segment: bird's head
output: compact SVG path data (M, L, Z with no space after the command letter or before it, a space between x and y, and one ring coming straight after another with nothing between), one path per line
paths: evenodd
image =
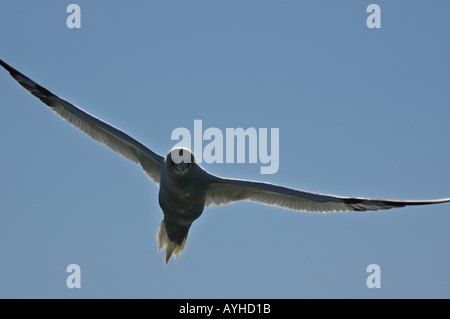
M176 147L171 150L166 157L165 163L167 169L172 175L177 176L184 176L190 174L193 170L196 164L195 158L193 154L189 149L180 147Z

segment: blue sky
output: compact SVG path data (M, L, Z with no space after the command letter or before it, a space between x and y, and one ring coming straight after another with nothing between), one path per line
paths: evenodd
M172 131L181 126L193 132L195 119L202 120L203 128L216 127L225 133L226 128L279 128L280 167L275 175L260 175L260 164L201 164L207 171L220 176L265 181L309 191L345 196L397 199L432 199L450 197L449 147L450 47L448 43L450 6L449 1L376 1L381 9L381 29L369 29L366 24L368 1L107 1L76 1L81 9L81 29L69 29L66 25L68 1L9 1L0 3L0 58L54 93L124 131L163 156L178 142L170 140ZM191 228L184 253L164 267L164 254L157 254L156 233L163 216L157 200L159 191L138 166L76 130L16 83L5 70L0 70L1 115L0 120L0 297L45 298L450 298L449 204L374 212L316 214L290 211L247 202L206 209ZM81 269L81 289L68 289L66 266L77 263ZM377 263L381 270L381 289L368 289L366 266Z

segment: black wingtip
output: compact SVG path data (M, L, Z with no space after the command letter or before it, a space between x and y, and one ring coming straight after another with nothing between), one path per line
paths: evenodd
M0 58L0 65L1 65L12 75L16 74L20 74L20 72L19 72L15 69L6 63L2 60Z
M0 59L0 65L4 67L8 71L9 71L11 76L23 87L29 91L47 105L51 107L55 106L55 102L51 100L51 96L56 96L51 92L27 77Z

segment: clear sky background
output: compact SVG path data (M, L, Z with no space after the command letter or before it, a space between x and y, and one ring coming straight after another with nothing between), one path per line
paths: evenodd
M0 58L56 94L133 136L159 154L165 155L178 142L170 140L173 129L184 126L193 133L195 119L203 120L203 128L216 127L225 133L226 128L279 128L280 168L275 175L260 175L260 164L201 164L207 171L220 176L264 181L309 191L336 195L394 199L432 199L450 197L449 141L450 131L450 84L449 1L75 1L3 1L0 5ZM16 83L3 68L0 72L1 115L0 120L0 297L41 298L141 297L150 298L302 298L306 297L357 298L450 298L450 204L372 212L316 214L297 212L246 202L206 209L191 228L184 253L164 267L164 253L157 254L156 234L163 215L158 203L158 189L137 165L76 130ZM73 2L81 7L81 29L68 29L66 7ZM381 7L381 29L368 29L366 7L373 2ZM81 289L69 289L66 284L68 264L78 264L81 269ZM381 288L368 289L366 267L372 263L381 267Z

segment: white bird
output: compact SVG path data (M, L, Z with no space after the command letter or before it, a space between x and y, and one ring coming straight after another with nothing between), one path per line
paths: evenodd
M159 204L163 211L164 217L157 232L158 252L166 247L165 266L173 252L174 259L183 252L189 229L193 221L200 217L205 206L226 205L237 201L246 200L298 211L318 212L361 211L396 208L411 205L422 205L449 202L450 198L434 200L408 201L342 197L307 192L263 182L223 178L210 174L197 164L191 151L185 148L174 148L164 157L154 152L124 132L93 116L78 107L47 90L1 60L0 63L17 82L47 105L59 116L97 141L107 146L126 158L140 164L150 179L159 186Z

